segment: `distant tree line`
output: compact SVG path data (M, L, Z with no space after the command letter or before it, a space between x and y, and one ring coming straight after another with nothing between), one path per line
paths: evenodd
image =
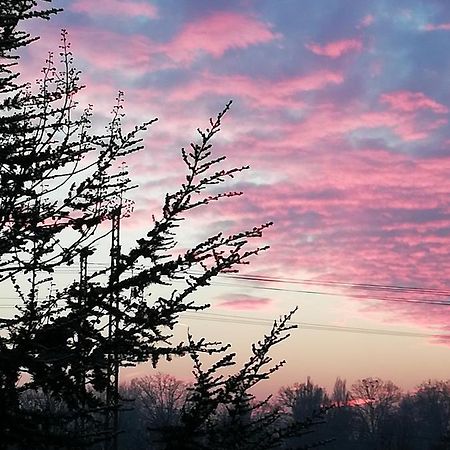
M315 384L308 378L306 382L289 387L282 388L277 401L294 420L302 420L321 408L328 407L323 424L315 430L314 439L328 440L333 437L327 448L334 450L450 450L450 381L429 380L422 383L412 392L403 392L393 382L369 377L357 381L348 389L345 380L337 378L332 392L327 394L326 389Z
M357 381L348 389L345 380L337 378L332 392L328 393L325 388L316 384L309 378L304 382L281 388L278 394L266 402L259 403L253 398L249 409L243 411L233 425L229 405L222 403L208 419L213 430L213 435L203 437L204 445L197 448L226 449L260 448L275 449L304 449L322 446L331 450L446 450L450 448L449 430L450 418L450 380L445 381L429 380L420 384L414 392L403 393L394 383L377 378L367 378ZM191 391L194 385L182 381L168 374L157 373L133 379L121 387L121 395L126 404L120 415L120 426L123 436L120 441L120 448L124 450L164 450L183 447L172 446L167 434L174 434L183 427L184 416L189 406ZM48 412L52 418L63 406L45 394L34 391L24 394L23 401L29 408ZM267 431L296 428L297 435L286 435L267 446ZM245 444L246 429L250 430L253 446ZM229 444L223 443L224 435L229 437ZM262 446L256 446L259 439ZM261 419L265 428L260 427ZM273 421L265 421L272 416Z
M300 421L312 416L317 411L325 409L324 422L314 430L312 437L316 440L329 441L327 448L334 450L450 450L449 428L450 424L450 380L445 381L429 380L422 383L412 392L403 392L393 382L370 377L356 381L349 389L346 382L338 377L330 394L325 388L315 385L309 377L305 382L282 388L276 401L294 421Z

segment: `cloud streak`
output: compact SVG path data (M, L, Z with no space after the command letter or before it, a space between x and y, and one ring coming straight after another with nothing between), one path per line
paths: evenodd
M450 31L450 22L448 23L432 24L430 23L425 25L423 28L426 31Z
M445 114L449 111L446 106L428 97L423 92L398 91L396 92L387 93L382 95L381 100L383 103L387 103L392 109L407 112L413 112L421 110L430 110L439 114Z
M147 1L130 1L124 2L120 0L97 0L94 2L87 0L74 0L70 5L70 10L78 13L82 13L91 16L113 16L122 17L122 16L138 18L143 17L150 19L154 19L158 17L158 12L156 7Z
M302 104L297 95L302 93L319 90L331 85L343 83L343 77L340 73L331 71L319 71L303 76L296 76L280 80L272 80L257 79L239 75L229 76L217 75L209 73L202 74L199 79L174 88L169 95L173 101L193 101L203 96L210 95L234 97L239 97L245 100L253 107L284 108L291 106L298 106Z
M218 12L186 24L171 41L161 47L160 51L168 54L172 60L178 63L189 63L203 53L210 55L215 58L220 58L226 51L234 49L244 49L255 45L268 43L281 38L280 34L274 32L269 24L260 21L252 17L233 12Z
M178 67L188 67L197 60L205 56L215 59L222 57L226 52L234 50L244 50L250 47L269 43L280 39L281 35L273 31L270 25L253 17L237 13L216 12L186 24L165 42L150 37L146 34L137 32L125 35L114 30L81 26L71 27L70 38L77 51L77 56L86 60L91 66L100 70L109 70L118 69L136 75ZM151 5L137 3L125 4L109 0L101 0L110 7L108 8L100 3L93 10L89 5L81 0L70 8L74 10L98 15L97 8L105 14L155 18L157 13Z
M239 295L228 295L220 298L217 307L222 309L235 310L257 310L255 311L266 309L272 304L272 300L268 298L264 298L256 297L248 295L241 294Z
M311 43L305 44L306 48L316 55L328 57L334 59L338 58L348 53L353 52L360 52L363 48L362 42L358 39L346 39L342 40L335 41L325 44L321 45L317 43Z

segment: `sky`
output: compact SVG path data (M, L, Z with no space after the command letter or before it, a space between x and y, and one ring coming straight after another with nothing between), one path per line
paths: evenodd
M143 233L160 206L164 192L175 190L184 173L178 150L196 138L195 128L206 126L231 98L233 105L216 140L215 151L227 155L229 167L249 164L251 168L227 186L232 190L242 190L246 194L192 214L182 228L186 242L195 242L219 230L234 231L273 220L274 224L262 240L272 248L243 269L244 274L273 278L269 281L225 279L195 298L213 304L209 312L220 316L182 317L179 333L182 337L188 326L193 333L232 342L240 363L248 353L249 345L268 331L271 320L299 305L294 321L321 326L302 327L272 352L275 359L287 359L287 364L260 392L275 392L279 386L304 381L309 374L317 383L330 387L337 375L351 382L369 376L381 376L409 390L427 378L447 379L450 368L450 288L450 166L449 89L450 5L447 0L204 0L58 0L53 3L66 9L53 20L29 26L42 38L23 52L23 77L35 79L48 51L57 51L60 28L67 28L76 64L87 87L80 95L80 104L92 103L99 121L109 114L118 90L124 91L128 126L157 116L159 120L145 136L146 149L128 160L131 173L141 186L134 192L135 214L124 224L128 239ZM190 375L189 361L183 360L160 367L182 378ZM148 373L148 365L133 369L130 376ZM369 333L367 329L388 330L394 334ZM250 325L241 318L261 320Z

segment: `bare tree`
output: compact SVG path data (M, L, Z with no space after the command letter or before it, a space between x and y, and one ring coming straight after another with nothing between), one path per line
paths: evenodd
M188 384L179 380L171 375L158 372L155 374L133 379L130 383L129 390L135 393L135 398L143 412L148 423L148 427L167 426L177 423L182 407L185 403Z
M298 421L303 421L308 418L320 413L323 408L329 405L329 400L325 389L313 383L310 377L307 377L307 381L304 383L296 383L292 386L284 387L280 389L278 396L278 400L284 407L288 407L294 419Z
M422 440L432 443L436 443L441 440L448 438L450 430L450 381L429 380L420 384L413 398L414 415L416 419L416 427L417 433Z
M401 392L399 388L390 381L384 381L379 378L368 378L357 381L352 387L351 393L353 405L353 409L358 418L360 435L370 443L374 448L382 448L382 442L383 438L380 434L383 425L387 422L394 412L401 398Z
M186 401L187 391L189 384L181 381L171 375L158 372L157 373L134 379L121 387L121 395L124 401L124 410L121 414L121 422L126 421L125 428L132 429L133 434L138 433L141 439L149 448L164 448L163 437L164 431L172 427L179 426L182 409ZM134 423L130 424L132 419Z
M352 431L354 425L353 421L354 417L354 412L351 403L351 396L347 386L346 381L337 376L330 399L332 407L327 413L326 418L326 424L322 425L335 440L330 446L330 449L342 449L340 448L352 449L355 441Z
M333 391L331 396L331 400L332 404L338 407L348 406L350 399L350 393L347 388L345 379L343 380L338 376L334 385Z

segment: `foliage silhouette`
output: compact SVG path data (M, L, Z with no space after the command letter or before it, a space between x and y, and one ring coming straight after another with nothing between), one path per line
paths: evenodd
M0 84L0 142L2 146L0 172L2 187L0 195L0 284L12 284L19 301L14 317L0 318L1 448L96 448L102 441L105 448L118 448L120 429L110 415L128 406L117 391L119 368L149 361L156 365L160 359L190 354L194 362L196 382L190 390L180 421L184 429L211 435L219 430L209 425L218 407L227 408L230 420L240 429L242 416L257 408L248 390L257 382L266 378L283 364L262 370L270 360L267 354L271 347L286 338L290 314L275 324L272 332L252 348L253 355L243 369L224 381L214 372L232 363L232 353L221 357L210 369L203 371L199 358L202 353L212 354L225 352L229 346L203 339L196 342L189 336L187 342L173 342L172 332L183 312L201 310L209 306L196 304L190 296L220 273L233 271L268 247L250 245L253 239L260 238L271 222L234 234L218 233L185 250L180 244L176 232L187 212L226 198L240 196L241 192L217 192L217 186L246 170L248 166L225 168L225 156L213 156L212 144L231 102L209 124L205 130L198 129L199 141L180 153L186 170L185 181L177 190L166 195L160 216L154 219L149 229L129 250L118 246L119 220L132 214L133 206L126 198L133 185L123 160L143 148L142 135L157 119L149 120L128 131L124 128L123 95L120 91L104 133L94 132L92 105L81 110L76 98L83 86L64 29L57 57L50 53L37 86L19 82L16 50L32 43L36 39L18 29L27 18L47 18L59 11L55 9L36 11L38 6L49 2L20 0L1 2L1 71L4 76ZM92 273L87 271L88 258L111 237L116 244L111 249L111 265ZM55 273L59 267L80 263L80 279L63 286ZM266 425L275 423L278 413L273 411L258 418L259 433L268 432ZM155 286L164 287L166 293L149 298ZM111 222L112 232L100 226ZM273 440L274 431L265 437Z

